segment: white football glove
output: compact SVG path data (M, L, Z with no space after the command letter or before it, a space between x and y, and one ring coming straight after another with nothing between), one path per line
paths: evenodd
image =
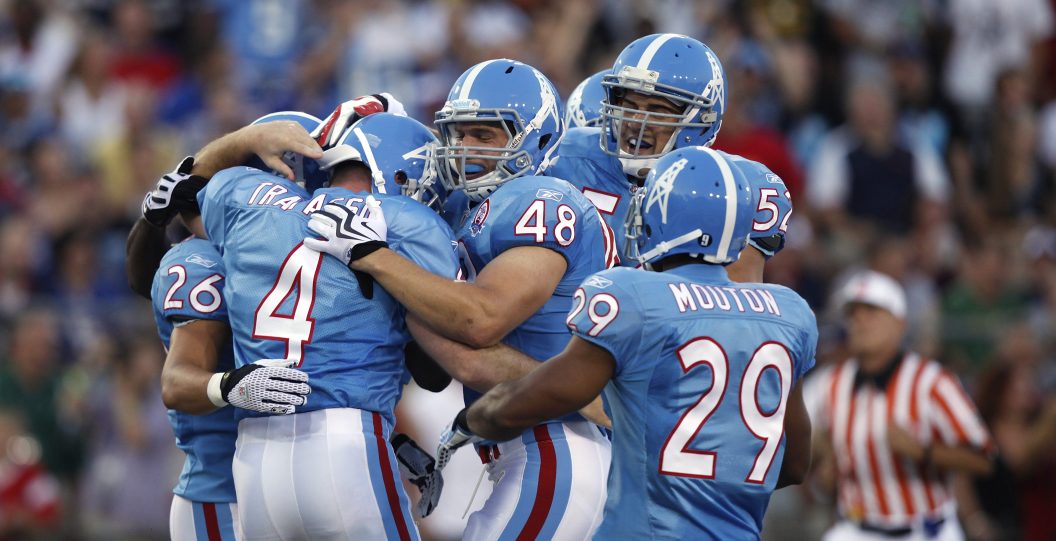
M193 157L187 157L171 172L162 175L156 183L154 188L146 194L142 203L142 214L144 219L156 227L165 227L177 213L183 210L198 209L197 193L205 184L205 178L190 175L193 164Z
M324 238L306 237L303 244L312 250L332 255L340 260L347 266L354 261L386 246L387 228L380 202L372 196L368 196L365 203L358 212L339 204L329 203L311 215L308 228Z
M437 507L443 487L443 478L440 471L436 469L436 460L406 434L397 434L392 437L391 441L400 471L404 479L417 486L420 492L420 498L415 508L415 517L422 518L428 516Z
M406 112L402 104L389 93L382 93L373 95L361 96L342 103L325 119L310 134L322 148L326 149L335 146L349 126L364 117L381 112L387 112L406 117Z
M207 390L210 401L219 407L229 404L237 407L262 413L285 415L294 413L297 406L305 405L312 388L307 384L308 376L305 372L292 368L294 361L286 359L263 359L227 372L214 374L210 379Z
M437 449L436 456L437 461L436 470L440 471L446 466L454 452L459 448L467 444L483 441L480 437L475 435L468 427L466 416L467 409L462 409L454 420L449 428L443 432L440 438Z

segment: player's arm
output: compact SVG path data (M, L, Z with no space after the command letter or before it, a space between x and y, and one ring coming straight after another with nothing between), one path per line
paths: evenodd
M595 400L615 372L616 364L610 352L606 349L574 336L563 351L524 377L498 385L466 410L465 419L469 431L481 437L497 441L504 441L517 436L525 429L544 421L577 411Z
M803 483L810 469L812 456L812 428L810 418L803 398L802 385L802 380L799 380L790 392L786 406L784 422L784 429L786 436L786 444L784 456L776 487L778 489L788 486Z
M206 414L218 408L207 396L207 386L217 367L221 351L229 347L230 328L226 322L200 319L189 321L174 328L171 336L169 350L162 371L162 399L167 408L192 414Z
M408 329L421 348L430 356L452 377L468 387L479 392L486 392L500 383L524 376L538 366L540 362L511 347L501 343L485 348L474 348L463 343L449 339L437 333L413 315L407 317Z
M409 260L388 249L379 250L351 264L351 268L368 273L422 322L442 335L477 348L492 346L539 309L553 294L567 267L564 257L548 248L521 246L505 251L485 266L473 283L453 282L422 269Z
M165 233L165 228L153 225L141 216L132 227L126 242L126 257L125 270L128 283L133 292L149 300L151 296L152 283L154 275L167 249Z
M294 172L282 161L283 153L292 152L313 159L322 158L322 150L318 144L300 124L292 121L276 121L249 125L211 141L196 154L191 174L209 179L222 169L241 165L256 154L267 166L286 178L294 180Z

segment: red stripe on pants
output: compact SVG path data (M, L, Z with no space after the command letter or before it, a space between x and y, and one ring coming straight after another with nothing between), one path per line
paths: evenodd
M547 428L543 425L535 427L533 431L539 451L541 461L535 499L532 510L523 529L517 537L517 541L528 541L535 540L544 526L553 502L556 485L556 453Z
M386 493L396 526L401 540L407 541L411 539L407 526L404 520L401 506L392 473L392 469L385 438L382 431L382 421L379 413L372 412L374 429L382 471L382 478L384 482Z
M220 531L214 503L203 503L203 512L207 533L208 541L222 541L222 537Z

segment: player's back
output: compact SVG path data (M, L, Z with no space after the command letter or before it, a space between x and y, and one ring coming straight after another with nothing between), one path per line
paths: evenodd
M311 234L307 226L309 215L330 201L361 206L364 196L339 188L319 189L310 197L302 188L285 179L250 168L232 168L217 174L200 196L203 220L211 242L222 254L229 278L226 291L238 365L264 358L285 358L295 360L299 368L309 374L313 393L298 411L347 407L383 413L391 423L392 409L398 399L404 370L402 348L409 339L402 308L385 290L375 286L373 299L365 299L355 276L336 259L303 247L303 238ZM453 278L457 267L449 228L429 209L405 197L378 195L387 218L390 247L429 270Z
M781 468L784 451L783 418L789 390L813 364L816 335L814 316L805 302L789 289L767 284L738 284L729 282L721 266L690 264L662 273L617 268L592 277L583 284L584 295L569 319L574 334L609 349L617 363L616 374L604 393L614 422L613 453L609 498L597 539L741 539L758 537L762 519Z
M220 256L207 240L190 238L172 247L163 257L154 278L152 289L152 300L157 328L164 347L168 350L174 327L179 323L194 320L212 320L227 323L228 315L222 295L225 279L225 271ZM198 502L235 502L235 490L231 472L237 426L234 408L221 409L206 415L193 415L172 410L168 413L177 445L187 456L174 493L188 500ZM233 352L229 341L221 352L216 370L222 372L234 368Z

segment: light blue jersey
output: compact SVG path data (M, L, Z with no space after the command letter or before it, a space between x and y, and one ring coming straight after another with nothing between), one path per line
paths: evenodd
M503 342L538 360L548 359L564 349L570 337L564 325L564 318L571 306L574 293L580 282L591 274L610 267L616 262L614 239L591 203L573 186L565 181L549 177L524 177L507 182L481 203L459 232L459 239L466 252L465 263L470 278L505 251L522 246L537 246L553 250L565 257L567 268L553 295L539 310L506 336ZM467 398L475 399L479 394L467 390Z
M773 256L783 248L788 224L793 208L790 194L782 179L763 164L737 155L716 151L743 172L753 189L753 204L756 209L748 242L768 258Z
M167 351L175 325L192 320L213 320L227 323L228 313L222 294L225 283L225 271L220 256L208 241L192 238L173 247L165 254L155 275L152 287L152 302L159 335ZM174 493L192 502L230 503L235 501L235 490L231 470L237 429L234 407L225 407L207 415L192 415L171 410L168 414L178 446L187 456ZM224 349L216 369L221 372L235 368L230 342Z
M558 150L559 159L547 171L548 175L567 180L583 193L595 206L618 239L618 248L624 250L624 220L628 211L631 198L638 185L624 173L619 159L603 152L599 144L601 136L601 127L567 129ZM620 252L621 264L634 267L639 263Z
M738 284L729 281L722 266L691 264L660 273L620 268L594 274L583 283L567 323L574 334L609 351L617 363L615 373L604 394L613 419L613 459L609 477L609 495L602 524L594 539L758 539L765 510L782 466L784 447L783 417L789 391L813 365L817 336L815 317L805 302L790 289L770 284Z
M371 300L364 299L355 276L336 258L326 257L303 246L303 238L312 234L307 226L309 215L331 201L353 206L362 205L364 195L340 188L319 189L310 196L301 187L286 179L244 166L218 172L199 196L204 225L211 242L221 254L230 279L224 295L229 303L236 361L239 366L266 358L294 359L299 369L309 374L312 393L299 413L328 408L354 408L381 413L390 424L404 379L403 347L410 339L404 323L405 309L378 285ZM454 280L457 270L454 240L449 227L430 209L406 197L375 194L385 213L390 247L428 271Z

